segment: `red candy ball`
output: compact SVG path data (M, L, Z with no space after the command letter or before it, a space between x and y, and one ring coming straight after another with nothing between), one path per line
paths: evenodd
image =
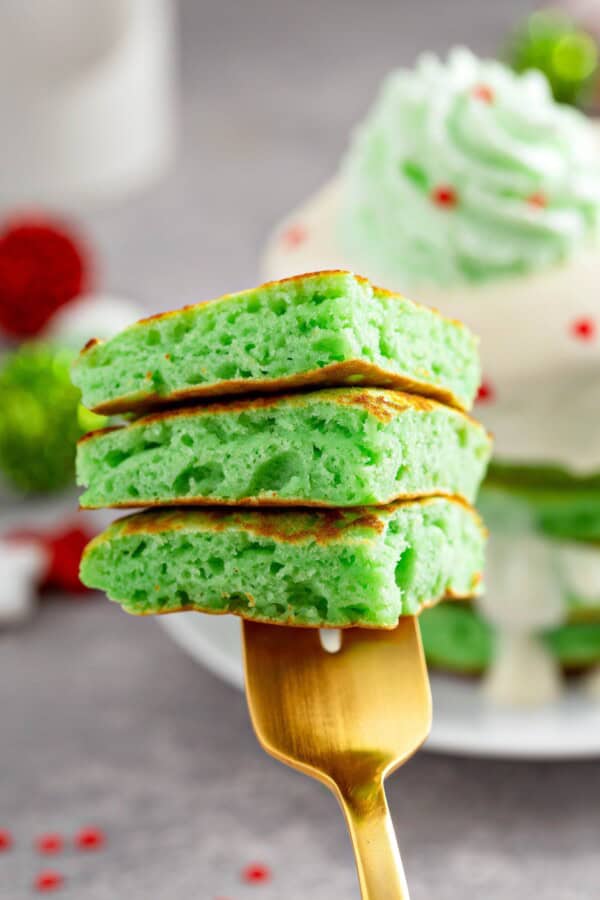
M41 218L21 219L8 223L0 234L0 330L12 337L23 338L34 336L44 328L55 311L88 289L90 280L88 255L78 238L61 224Z
M477 403L484 403L491 402L494 398L495 393L494 389L490 383L486 381L483 381L480 386L477 393L476 400Z
M456 192L452 186L445 185L441 185L435 188L434 188L431 194L431 198L436 205L448 208L455 207L458 202L458 197Z
M596 335L596 324L594 320L589 318L580 318L571 323L571 331L574 337L583 341L590 341L594 339Z

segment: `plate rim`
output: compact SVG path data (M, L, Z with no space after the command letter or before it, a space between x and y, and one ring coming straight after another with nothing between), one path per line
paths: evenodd
M435 708L434 704L434 727L424 746L426 751L472 758L537 762L580 761L600 758L600 728L594 741L577 746L547 745L542 748L534 743L530 745L502 746L492 742L467 740L458 733L453 735L435 728ZM181 648L214 675L238 690L243 691L243 675L239 659L234 659L214 642L200 627L189 627L190 620L181 614L156 617L158 623ZM448 684L453 677L433 672L432 681L435 705L435 686ZM523 716L530 715L531 710L522 709ZM190 612L186 615L203 615ZM241 659L241 638L239 643ZM600 723L600 704L598 714Z

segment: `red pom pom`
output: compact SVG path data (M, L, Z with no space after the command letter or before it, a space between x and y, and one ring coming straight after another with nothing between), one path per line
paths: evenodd
M442 185L432 189L431 198L436 205L448 208L455 207L458 202L458 197L456 192L452 186Z
M271 880L271 872L268 866L260 863L253 863L248 865L243 869L242 878L246 883L263 883Z
M79 831L74 840L76 847L81 850L95 850L101 848L105 842L105 835L99 828L91 827L86 827Z
M61 224L39 218L22 219L9 222L0 236L0 329L12 337L23 338L34 336L44 328L55 311L89 288L90 279L88 249L83 247L79 239Z
M35 889L41 892L51 891L61 887L64 883L64 878L59 872L52 870L42 870L37 876L34 882Z
M44 587L53 588L72 593L79 593L87 590L79 578L79 565L84 548L91 539L91 535L79 527L75 526L49 535L45 538L45 543L50 555L50 564L44 580Z

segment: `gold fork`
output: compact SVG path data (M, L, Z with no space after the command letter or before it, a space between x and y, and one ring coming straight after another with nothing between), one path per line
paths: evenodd
M427 737L431 724L431 696L417 618L405 616L394 631L350 629L343 632L341 648L332 654L322 647L317 629L283 627L243 621L243 637L247 699L254 729L263 748L279 760L324 782L335 794L342 807L352 840L363 900L408 900L409 894L383 787L384 778L408 759Z

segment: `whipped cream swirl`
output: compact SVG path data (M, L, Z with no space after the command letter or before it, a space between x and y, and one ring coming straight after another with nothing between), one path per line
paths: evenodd
M343 247L358 268L374 269L404 285L439 284L446 286L526 273L558 263L600 235L600 156L598 140L590 123L580 112L554 102L544 75L533 71L518 75L496 61L481 61L466 49L454 49L445 64L433 55L423 55L414 70L398 70L389 76L372 111L357 131L342 168L342 200L337 230Z

